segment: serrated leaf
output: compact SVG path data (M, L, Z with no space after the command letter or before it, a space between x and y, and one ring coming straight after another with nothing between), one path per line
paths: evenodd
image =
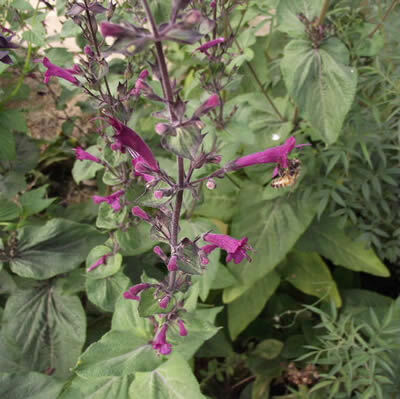
M123 331L113 330L104 335L101 340L91 345L81 356L75 371L81 377L85 378L115 376L122 377L140 371L149 371L154 369L162 362L162 358L158 356L150 344L151 336L146 338L135 335L133 331L127 330Z
M328 300L333 299L337 307L341 307L342 301L338 289L328 267L319 255L315 253L306 253L298 251L292 251L288 256L281 274L283 278L298 289L306 294L316 296Z
M262 278L253 285L251 290L247 291L237 299L228 304L228 327L230 335L233 340L254 320L256 319L263 309L269 299L278 287L280 282L280 276L274 271L272 271Z
M116 238L120 246L122 255L127 256L135 256L144 253L152 248L157 243L150 239L150 232L151 226L146 223L140 223L139 225L132 227L125 231L118 230L116 234Z
M284 56L280 64L283 77L288 90L299 108L301 114L311 125L322 140L329 144L336 142L340 133L344 119L352 104L356 90L357 78L356 69L347 66L349 57L347 47L336 38L330 38L322 43L319 48L313 48L311 43L307 40L293 40L285 47Z
M10 131L3 129L0 134L0 139L2 144L0 147L0 160L14 160L16 157L16 150L15 139L13 134L12 131ZM1 117L2 116L0 112L0 119ZM1 126L1 120L0 122L0 128Z
M272 200L266 199L268 194L264 188L252 185L242 187L242 196L239 200L239 208L233 220L231 236L238 238L249 237L248 243L254 248L253 261L249 263L246 259L239 265L229 265L229 269L240 280L240 285L224 289L224 299L225 303L231 302L248 290L257 282L273 270L283 259L306 229L311 222L316 211L314 202L310 200L305 201L297 191L293 194L279 197Z
M79 183L85 180L91 179L95 177L97 172L105 167L101 164L87 160L76 160L73 167L72 171L72 175L76 183L80 184ZM103 154L101 150L98 145L94 145L84 150L101 159Z
M135 399L129 395L129 388L134 377L133 374L122 377L106 377L92 378L88 379L77 376L72 380L72 384L68 386L59 398L60 399L86 399L90 398L97 399Z
M20 202L23 208L23 215L26 217L39 213L50 206L57 198L45 198L47 190L48 185L45 185L40 188L28 191L23 194L20 198Z
M130 281L128 277L124 275L122 271L101 279L92 279L88 278L86 282L86 289L89 300L97 306L107 312L113 312L115 308L115 304L118 298L122 296L124 291L128 288Z
M18 242L15 255L10 261L10 266L12 271L20 276L40 280L46 279L62 273L70 271L77 267L86 257L90 249L94 246L104 241L104 236L88 225L81 224L61 219L54 219L41 226L29 226L19 229L17 237Z
M321 11L325 0L280 0L277 10L278 22L278 29L289 34L291 37L300 37L305 35L305 27L297 15L302 14L311 22L317 17L319 17Z
M2 197L0 197L0 220L1 222L14 220L14 219L18 218L21 213L21 210L15 203L8 200Z
M8 373L0 374L0 397L10 399L23 399L27 398L32 399L46 399L57 398L63 386L63 382L52 377L40 373L32 372L27 373Z
M106 263L97 267L93 270L87 273L87 278L92 280L101 279L111 276L115 274L120 270L122 263L123 258L122 258L121 254L117 253L108 257L107 258ZM104 245L100 245L95 247L90 251L86 260L86 268L89 268L103 256L112 253L112 249Z
M178 354L173 354L167 361L151 372L140 372L136 373L135 378L130 388L130 393L132 397L144 397L147 399L159 399L161 398L176 399L188 398L193 399L207 399L201 394L199 385L188 363Z
M329 259L336 265L345 267L351 270L364 272L383 277L388 277L390 274L386 267L377 256L372 249L367 249L364 243L357 241L346 235L342 228L340 228L337 221L333 218L325 217L318 222L314 222L300 240L297 247L299 250L316 252Z
M186 127L180 127L175 130L175 136L169 135L162 138L162 143L164 147L169 151L173 152L174 154L190 160L195 160L201 145L204 137L201 132L197 127L193 126Z
M86 316L78 296L64 296L49 283L36 288L19 291L15 294L10 296L7 301L3 317L4 321L2 332L7 339L20 346L22 353L21 365L31 370L42 371L55 368L54 375L63 378L70 374L70 369L75 363L80 353L85 340L86 332Z

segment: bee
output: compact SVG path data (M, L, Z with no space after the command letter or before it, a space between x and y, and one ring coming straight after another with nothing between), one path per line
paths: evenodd
M281 188L293 186L297 181L300 175L301 167L301 161L298 159L288 159L288 167L286 168L279 166L278 175L273 179L271 183L271 187L276 188Z

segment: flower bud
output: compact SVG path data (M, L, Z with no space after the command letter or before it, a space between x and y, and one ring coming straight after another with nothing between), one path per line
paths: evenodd
M154 197L157 199L162 199L164 195L164 192L161 190L156 190L154 193Z
M163 297L159 302L159 306L164 309L166 309L168 306L170 302L171 298L171 297L167 295L168 296Z
M94 52L92 49L89 45L86 45L84 48L84 52L87 56L92 57L96 54Z
M159 123L155 125L155 130L157 134L162 135L166 133L170 128L170 125L165 123Z
M164 262L166 262L168 261L168 257L167 256L164 252L159 246L155 246L153 249L153 252L159 256Z
M211 178L207 180L206 187L211 190L214 190L216 187L216 183L214 179Z
M178 270L177 261L177 257L176 255L172 255L168 263L168 267L167 265L169 271L174 271Z
M200 11L195 9L193 9L184 16L183 21L185 24L190 25L194 25L200 22L202 18L202 15Z
M132 208L132 214L136 216L145 221L150 222L151 220L150 216L142 209L138 206L136 206Z
M188 332L183 321L184 320L179 319L178 322L179 328L179 332L180 336L187 336L188 334Z

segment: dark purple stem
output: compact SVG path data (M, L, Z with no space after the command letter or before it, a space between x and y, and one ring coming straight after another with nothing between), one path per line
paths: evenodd
M173 109L174 98L168 71L162 46L160 39L159 32L147 0L142 0L146 15L149 21L155 41L156 54L161 76L164 94L167 99L171 122L176 122L176 116ZM184 178L185 177L183 159L182 157L177 157L178 167L178 189L171 224L171 239L170 243L171 247L171 251L175 251L178 243L179 222L183 200ZM176 272L174 271L169 273L169 290L173 290L176 278Z

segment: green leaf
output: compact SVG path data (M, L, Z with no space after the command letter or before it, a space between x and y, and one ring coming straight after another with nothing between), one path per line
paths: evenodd
M74 56L73 52L69 51L65 48L61 47L53 47L45 50L46 55L51 61L54 64L62 66L69 65L73 64L74 60L73 58Z
M142 337L135 335L134 331L128 330L123 331L113 330L104 335L101 340L91 345L80 358L77 366L75 370L80 377L89 378L96 377L117 376L122 377L140 371L149 371L154 369L162 362L162 358L158 356L150 343L152 336L148 337Z
M23 208L23 213L25 217L39 213L51 205L57 198L45 198L47 190L48 184L41 187L24 193L20 198L20 202Z
M146 317L158 314L168 313L172 310L175 305L174 301L171 300L167 308L161 308L159 304L159 300L155 296L156 288L151 287L151 288L144 290L141 294L141 298L139 304L138 310L141 317Z
M88 379L84 378L76 377L72 380L72 384L68 386L59 398L60 399L87 399L91 398L96 399L133 399L135 398L129 395L129 388L133 379L133 375L130 375L122 377L108 377L92 378Z
M300 20L298 16L301 12L311 23L316 17L319 17L321 11L325 0L280 0L277 10L278 22L278 29L289 34L289 35L293 37L305 36L305 26Z
M90 249L94 246L104 241L104 236L88 225L81 224L61 219L54 219L41 226L28 226L18 230L16 254L10 261L11 270L18 275L39 280L47 279L56 275L70 271L79 266L81 262L85 259Z
M337 307L341 307L342 301L335 282L327 266L320 256L316 253L308 253L296 251L292 251L288 256L283 269L281 273L282 277L298 289L306 294L315 296L320 298L333 299Z
M134 380L130 388L130 393L132 397L143 397L147 399L162 399L160 398L177 399L187 398L194 399L207 399L200 391L199 385L188 363L178 354L174 354L169 357L168 361L164 363L156 369L150 372L137 372Z
M228 327L230 335L233 340L260 314L270 297L271 297L278 287L280 282L280 277L274 270L255 283L252 287L252 289L247 291L239 298L228 304Z
M22 349L13 339L9 339L2 334L0 334L0 373L5 372L3 373L9 372L11 373L25 371L30 371L22 365Z
M122 255L127 256L134 256L139 255L146 252L152 248L157 243L151 240L150 234L151 226L146 223L141 223L138 225L130 228L125 232L118 230L116 233L116 238L121 248Z
M261 187L250 184L242 187L241 196L238 201L240 205L232 223L232 236L237 238L248 237L249 243L254 249L253 262L244 261L239 265L229 265L230 270L239 280L241 284L224 290L224 302L228 303L236 299L274 269L284 258L311 222L315 213L314 201L302 199L298 190L293 194L279 197L272 200L268 199L268 191Z
M73 167L72 171L72 175L76 183L80 184L79 183L85 180L91 179L95 177L97 172L105 167L101 164L87 160L76 160ZM101 159L103 153L98 145L94 145L84 150L89 153Z
M271 360L277 357L278 357L282 350L284 345L283 342L279 341L275 339L265 339L259 343L255 349L252 353L253 354L258 356L264 359Z
M364 243L357 241L345 234L343 230L335 219L326 217L317 222L314 222L301 239L298 244L297 249L304 251L317 252L330 260L336 265L345 267L351 270L364 272L379 276L386 277L390 275L389 271L376 255L372 249L367 249Z
M113 275L102 279L92 279L88 278L86 282L86 288L88 297L90 301L105 311L109 312L113 312L115 308L115 304L118 298L122 296L123 292L126 290L130 283L129 278L121 271Z
M106 264L102 265L91 271L87 273L87 278L92 280L101 279L111 276L115 274L120 270L123 258L122 258L121 254L117 253L108 257ZM100 245L95 247L90 251L86 260L86 267L87 269L96 262L104 255L112 253L112 249L104 245Z
M0 374L0 397L10 399L52 399L57 398L63 386L63 382L49 376L40 373L32 372L27 373L6 373Z
M128 212L128 208L124 207L121 211L117 212L116 213L110 204L104 202L100 204L98 211L98 215L96 221L96 227L106 229L116 229L123 224Z
M0 197L0 220L1 222L6 221L10 221L15 219L19 217L21 213L21 210L15 203L8 200L2 197Z
M4 139L5 141L6 148L13 147L15 152L15 140L8 135L14 131L23 132L27 132L27 126L24 112L15 109L13 110L5 110L0 112L0 127L2 143ZM2 151L6 151L2 147ZM3 159L11 159L11 158L5 158ZM8 131L8 134L4 133ZM3 157L0 157L2 161Z
M203 186L202 195L202 200L200 204L196 206L194 214L206 217L219 219L225 222L229 221L234 214L239 190L232 182L227 179L221 179L217 181L217 188L213 190L210 190Z
M14 134L10 131L3 129L0 134L0 139L2 144L0 147L0 160L14 160L16 157L16 148ZM1 115L0 113L0 117L1 119ZM1 125L1 120L0 123Z
M2 332L6 338L20 346L22 353L21 365L34 371L44 371L50 368L55 368L54 376L63 378L68 376L80 353L85 341L86 331L86 316L78 296L64 296L48 282L46 284L36 288L19 291L7 300L3 318L4 322Z
M197 127L193 126L189 126L185 127L180 127L175 129L175 136L170 135L162 137L162 143L165 148L178 156L192 160L195 160L196 158L204 137L201 132Z
M213 325L217 314L222 311L223 307L215 307L210 309L203 309L184 314L182 318L188 331L188 335L184 337L180 337L178 325L175 323L171 324L168 330L167 339L173 346L173 350L181 354L186 360L190 360L203 343L215 335L220 328Z
M8 198L12 198L19 192L23 190L26 186L24 175L13 171L12 171L4 175L0 175L0 192Z
M336 38L327 39L319 48L313 48L311 43L307 40L293 40L285 47L284 56L281 62L281 71L288 90L299 108L301 114L311 125L322 140L329 144L336 142L341 130L344 119L352 104L356 90L357 78L356 69L347 66L349 57L347 47Z

